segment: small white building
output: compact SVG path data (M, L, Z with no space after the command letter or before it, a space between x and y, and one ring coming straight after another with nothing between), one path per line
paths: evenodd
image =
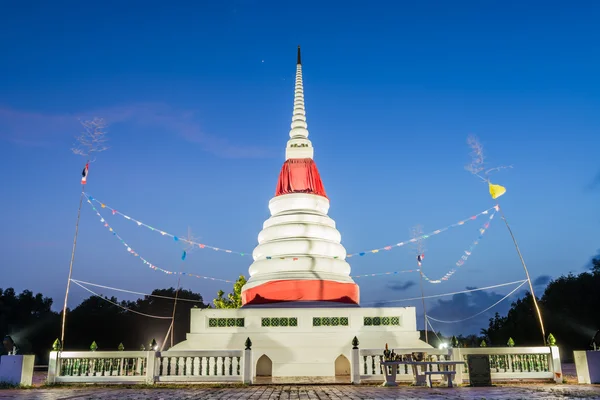
M419 339L419 333L416 328L416 313L414 307L383 308L360 308L359 286L350 278L350 266L346 261L346 251L341 242L341 236L333 220L328 216L329 202L313 157L314 150L308 136L304 98L300 52L298 47L298 53L293 116L286 151L286 159L280 173L275 196L269 203L271 216L264 224L258 238L259 243L253 252L254 263L249 268L250 278L242 290L243 307L239 309L192 309L191 328L185 341L174 346L171 350L207 350L242 349L247 338L253 342L254 368L257 376L290 377L329 377L350 375L350 353L354 336L358 339L362 348L383 348L387 342L391 348L410 348L421 349L431 347Z
M369 308L299 304L292 304L284 306L246 307L238 309L192 309L191 331L187 336L187 340L175 346L171 350L200 350L243 349L247 338L251 339L256 376L291 377L317 376L321 377L344 376L350 375L350 354L354 336L360 341L361 348L383 348L387 342L391 348L425 348L430 347L419 339L419 333L416 329L415 307L397 308Z

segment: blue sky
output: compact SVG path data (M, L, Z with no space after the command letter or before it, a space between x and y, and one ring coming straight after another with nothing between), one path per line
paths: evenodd
M0 264L4 272L0 286L41 291L61 304L67 275L84 160L69 152L79 130L78 118L103 117L109 122L110 147L91 167L87 190L95 197L141 221L184 237L189 228L200 242L250 253L265 219L282 162L291 118L296 45L302 44L307 119L317 161L345 247L351 253L391 244L410 238L409 229L418 223L431 232L493 206L486 187L463 169L470 160L466 137L475 133L483 143L490 166L514 165L494 176L509 191L500 200L535 279L582 271L598 248L600 180L598 154L600 147L600 55L598 51L600 7L597 2L484 2L321 2L235 1L203 2L103 1L73 2L59 1L6 4L0 18L0 179L3 189L0 199ZM142 292L177 284L175 278L150 270L131 256L103 227L88 206L83 207L74 278ZM447 283L425 286L425 294L432 295L524 279L523 271L503 221L496 219L467 263ZM111 225L144 257L164 269L179 270L181 246L117 216L107 216ZM425 270L433 277L444 275L478 235L478 221L427 240ZM186 271L230 280L247 273L250 258L198 249L187 256ZM358 278L364 304L419 296L416 274L393 278ZM403 248L350 260L354 275L414 268L414 250ZM431 316L460 319L486 308L513 288L503 287L485 295L454 299L452 314L446 304L430 300ZM231 286L187 277L182 284L211 300L218 289ZM435 326L446 331L478 331L488 314L467 324ZM87 296L84 291L73 289L71 306ZM420 302L399 302L418 307Z

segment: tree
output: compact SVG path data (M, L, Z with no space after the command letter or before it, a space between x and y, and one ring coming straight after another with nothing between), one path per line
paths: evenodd
M175 292L174 288L154 290L150 295L136 301L119 301L116 297L104 298L93 296L86 299L71 311L67 332L68 350L77 350L88 351L91 342L96 342L99 350L117 350L120 344L127 349L138 349L140 345L150 343L152 339L163 340L171 321ZM23 354L35 354L37 358L36 363L42 364L46 363L50 351L61 330L61 315L51 310L52 299L26 290L17 295L12 287L5 290L0 289L0 338L10 334ZM195 307L206 308L201 295L185 289L180 289L175 321L175 342L184 340L190 326L190 310ZM168 317L165 319L155 319L128 311L123 308L147 314ZM4 349L0 345L0 355Z
M191 314L190 310L195 307L202 308L207 308L201 295L186 289L179 289L174 326L174 343L178 343L185 340L190 327ZM168 289L157 289L152 292L152 296L146 296L142 299L137 300L134 310L148 314L163 316L171 316L173 312L174 298L176 294L177 290L172 287ZM123 343L129 348L136 348L142 343L149 343L154 339L154 335L161 334L155 338L162 342L172 320L164 319L151 319L138 315L131 316L137 321L136 324L153 327L145 332L141 332L141 336L137 339L137 343Z
M89 347L89 343L94 339L102 349L109 349L116 350L121 343L128 349L139 348L141 344L149 344L154 338L162 343L170 325L176 289L172 287L167 289L155 289L148 295L135 301L119 301L113 297L108 300L121 306L116 306L96 296L91 297L85 300L70 313L70 328L67 332L69 348L85 350ZM175 331L174 344L184 340L190 327L190 311L193 307L206 308L201 295L185 289L179 289L178 304L175 316ZM125 310L121 307L137 312L154 316L167 317L162 319L153 318Z
M470 348L474 347L478 347L480 343L484 338L483 337L472 334L467 336L459 335L456 339L459 348L460 347L466 347Z
M572 357L572 350L588 348L591 338L600 327L597 308L600 303L600 258L596 257L592 261L591 272L584 272L578 275L570 274L562 276L550 282L546 288L539 302L545 321L547 332L552 332L561 348L561 354L567 359ZM536 315L530 293L526 293L525 297L514 302L507 315L503 317L498 314L491 320L485 333L492 345L502 346L511 338L520 345L524 346L535 345L539 344Z
M594 275L599 274L600 274L600 257L599 257L592 259L592 265L591 270Z
M18 346L21 353L26 354L34 354L38 356L38 360L43 363L48 357L47 352L59 327L59 315L51 310L52 299L44 296L40 293L36 294L26 289L18 296L12 287L5 290L0 289L0 337L10 335ZM0 354L3 354L4 349L0 347Z
M242 275L240 275L237 281L234 283L233 292L227 295L227 298L224 298L225 291L221 290L218 291L217 296L213 301L215 308L224 309L240 308L242 305L242 298L241 296L242 288L246 283L246 278Z

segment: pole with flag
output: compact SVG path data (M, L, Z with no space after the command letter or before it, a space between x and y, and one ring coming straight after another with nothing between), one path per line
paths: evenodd
M411 229L411 234L416 250L416 259L418 267L420 278L420 287L422 300L422 304L424 316L424 328L425 342L428 343L428 327L426 305L424 295L423 278L422 265L425 255L425 247L422 240L423 230L421 225L417 225Z
M501 216L510 235L521 263L524 269L529 286L534 306L540 326L544 346L546 343L546 339L545 330L541 313L535 294L534 290L526 264L512 230L505 215L504 216L503 208L498 206ZM495 200L497 199L506 193L506 188L500 185L491 183L488 178L488 184L490 196Z
M104 118L96 117L90 120L84 120L80 121L84 131L77 137L75 145L71 150L75 155L82 156L87 160L82 172L81 185L82 185L76 223L72 250L69 267L69 271L65 296L62 319L60 343L60 350L64 350L67 306L71 280L78 235L79 225L83 199L85 195L84 189L87 181L89 170L89 164L95 160L95 154L107 150L109 147L105 144L108 140L105 129L107 125Z
M87 182L87 178L89 169L89 160L88 160L82 172L82 176L81 183L82 187L76 222L74 239L73 243L72 252L70 260L69 271L66 290L65 295L65 299L63 309L61 332L61 350L64 349L64 342L66 322L66 316L68 299L73 269L74 259L76 249L79 225L81 209L84 196L84 186Z
M472 151L471 154L472 158L470 163L464 168L487 184L490 196L495 200L504 195L507 190L504 186L492 183L489 176L491 172L513 167L511 166L503 166L491 168L487 168L483 151L483 147L479 141L475 136L471 136L466 140ZM538 318L542 334L543 344L546 345L546 335L541 312L535 295L534 290L527 267L515 237L506 217L505 216L502 207L497 206L501 216L508 230L526 275L527 281L529 285L534 307Z

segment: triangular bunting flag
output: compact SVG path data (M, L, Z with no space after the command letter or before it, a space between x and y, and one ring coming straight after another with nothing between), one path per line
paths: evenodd
M506 188L500 185L493 184L489 181L489 190L490 194L493 199L496 199L506 193Z

